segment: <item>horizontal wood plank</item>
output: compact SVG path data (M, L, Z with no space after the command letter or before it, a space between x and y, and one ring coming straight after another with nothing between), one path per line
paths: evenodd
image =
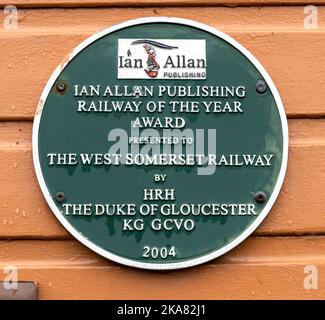
M309 234L321 234L325 233L324 201L325 197L325 119L316 119L312 120L289 120L290 140L289 163L285 182L278 200L266 219L258 229L255 235L286 235ZM0 238L69 238L68 234L56 219L46 204L35 177L31 151L31 123L25 122L0 122Z
M39 241L33 240L21 241L0 241L0 270L11 265L17 268L19 281L38 281L39 299L199 299L324 299L325 273L325 257L322 253L325 247L325 237L293 237L251 238L224 256L201 266L180 271L160 272L150 272L121 266L100 257L75 241ZM318 289L306 289L304 285L306 272L310 272L310 265L316 267L318 272Z
M0 40L2 60L0 66L1 91L0 100L0 120L29 120L33 118L40 95L48 79L56 67L76 45L98 30L129 19L150 16L174 16L196 20L217 28L228 33L250 50L262 63L273 79L282 97L288 117L320 117L325 116L325 92L324 88L325 74L322 67L325 54L325 18L325 6L319 8L319 30L304 30L303 25L304 14L302 7L229 8L216 7L206 8L148 8L122 9L55 9L25 10L21 11L17 30L0 29Z
M9 3L18 7L26 8L37 7L108 7L112 6L112 7L157 6L163 7L166 6L214 6L218 5L225 6L231 6L244 5L248 6L257 5L261 6L270 5L307 5L311 2L307 0L165 0L161 1L155 0L84 0L86 1L78 0L14 0ZM325 0L313 0L312 5L320 5L325 3ZM0 0L0 6L3 7L8 5L8 1Z

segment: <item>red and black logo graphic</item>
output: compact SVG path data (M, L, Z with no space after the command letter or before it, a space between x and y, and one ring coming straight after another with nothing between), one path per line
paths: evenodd
M131 43L133 44L131 45L142 44L147 54L148 58L146 62L147 66L145 70L149 77L153 78L157 77L160 66L156 59L157 54L155 49L153 48L156 47L164 49L169 49L169 50L173 49L177 49L179 47L171 46L155 41L142 39L144 40L137 40Z

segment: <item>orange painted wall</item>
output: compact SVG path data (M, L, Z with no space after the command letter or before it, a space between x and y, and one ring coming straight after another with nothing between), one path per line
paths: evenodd
M18 6L18 30L0 29L0 278L6 265L17 265L20 280L38 281L40 299L100 298L117 299L121 298L206 299L250 299L279 298L325 299L325 0L316 0L318 11L318 28L313 30L304 29L304 6L309 2L300 0L170 0L164 2L153 0L128 1L113 0L17 0L10 3ZM42 89L55 68L76 45L96 31L131 18L147 16L173 16L193 19L217 28L231 35L248 49L260 60L272 77L281 94L289 121L290 139L289 162L287 174L279 199L267 218L253 235L240 246L221 258L201 266L179 271L159 272L143 271L121 266L101 258L74 240L56 220L44 200L34 174L31 151L31 133L33 117ZM318 289L305 289L304 284L305 277L304 270L309 264L318 268ZM0 5L4 6L8 2L0 0ZM2 12L0 19L6 18Z

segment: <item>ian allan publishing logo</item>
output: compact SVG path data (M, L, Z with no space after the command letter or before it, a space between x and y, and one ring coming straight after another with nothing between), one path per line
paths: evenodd
M206 79L206 41L199 39L194 40L184 39L118 39L118 79Z

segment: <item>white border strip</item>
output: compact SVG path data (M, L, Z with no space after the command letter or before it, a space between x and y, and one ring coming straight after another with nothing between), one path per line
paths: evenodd
M271 209L280 191L285 175L287 165L288 153L288 126L285 111L279 94L274 84L269 75L257 59L246 49L231 37L218 30L201 23L186 19L163 17L148 17L146 18L134 19L111 27L103 30L91 36L76 47L63 62L59 65L51 76L44 89L41 95L34 120L32 138L34 166L39 184L46 200L48 204L60 222L75 238L95 252L113 261L126 265L145 269L160 270L168 270L185 268L201 264L216 258L224 254L238 245L243 241L257 228L267 215ZM276 185L265 207L253 223L238 237L224 247L201 257L180 262L170 263L146 263L124 258L109 252L103 249L90 241L75 229L64 217L54 202L46 186L40 165L38 147L38 138L39 126L43 107L52 87L60 74L69 62L85 48L92 43L100 38L113 32L127 27L150 23L169 23L185 25L203 30L212 34L226 41L246 56L262 75L273 95L277 105L281 120L282 125L283 143L283 151L281 167Z

